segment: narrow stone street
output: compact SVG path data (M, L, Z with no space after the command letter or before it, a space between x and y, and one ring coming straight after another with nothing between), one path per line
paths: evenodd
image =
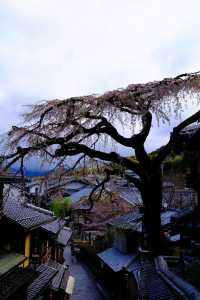
M65 262L69 265L71 275L75 277L75 287L74 292L71 298L69 299L74 300L104 300L104 298L101 294L98 289L95 281L92 277L92 274L85 268L84 264L71 257L71 252L69 247L68 246L65 250L64 254L65 258Z

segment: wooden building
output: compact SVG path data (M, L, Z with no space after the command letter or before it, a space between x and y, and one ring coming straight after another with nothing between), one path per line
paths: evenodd
M63 264L63 248L67 245L72 233L70 229L65 227L64 221L56 218L53 213L22 201L22 197L17 192L7 198L3 199L3 192L4 184L16 183L20 183L21 178L10 174L0 174L1 196L1 201L0 236L0 300L6 300L41 299L62 300L69 299L70 295L67 292L68 280L70 277L68 267ZM57 226L56 231L49 231L44 226L48 224L50 228Z

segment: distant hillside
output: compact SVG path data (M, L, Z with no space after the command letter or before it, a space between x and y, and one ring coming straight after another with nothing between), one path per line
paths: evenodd
M43 176L47 176L49 174L50 170L35 170L27 169L24 171L25 175L25 176L32 177ZM15 173L19 172L19 168L15 167L17 168L11 168L11 171Z

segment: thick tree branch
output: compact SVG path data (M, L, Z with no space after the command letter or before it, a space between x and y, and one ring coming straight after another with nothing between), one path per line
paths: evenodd
M69 144L64 144L61 148L56 151L55 154L57 156L69 155L70 156L77 155L83 153L92 158L96 158L105 161L113 162L122 165L128 169L132 170L133 171L139 176L143 178L145 177L145 173L143 169L139 164L139 163L133 161L127 158L123 157L118 154L114 152L112 152L108 153L92 149L87 146L82 144L72 143L67 143Z
M148 112L143 115L142 120L143 127L141 131L134 137L133 135L133 139L135 139L135 154L137 159L144 168L144 169L149 170L151 165L150 159L144 147L144 144L149 133L151 128L152 122L152 114L149 112Z
M137 147L135 147L135 152L136 158L143 168L147 171L149 171L151 166L151 162L149 157L145 149L143 144L138 143Z
M200 110L182 122L176 127L174 128L172 133L171 134L169 142L163 147L160 150L158 154L155 158L154 160L154 164L155 166L159 166L165 158L169 155L173 148L175 142L178 136L183 129L193 123L199 120L200 118Z
M152 114L148 111L143 115L142 120L143 127L141 131L137 134L134 134L131 138L127 138L118 133L117 129L104 117L98 116L93 116L89 114L86 115L87 118L98 120L102 120L101 121L98 125L91 129L88 129L82 128L84 132L96 133L93 131L97 130L96 134L97 133L103 133L107 134L111 137L116 141L121 144L128 147L135 148L139 145L141 145L145 142L151 128L152 120Z

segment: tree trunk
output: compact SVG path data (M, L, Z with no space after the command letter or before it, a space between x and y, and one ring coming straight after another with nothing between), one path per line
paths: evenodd
M3 196L4 184L2 183L0 183L0 213L3 209Z
M145 187L142 193L142 197L144 206L144 216L143 220L144 224L144 229L147 236L147 241L148 249L155 255L156 255L160 254L161 250L161 218L160 218L162 203L162 180L161 171L160 169L157 171L152 171L149 177L150 179L148 185L145 185Z

